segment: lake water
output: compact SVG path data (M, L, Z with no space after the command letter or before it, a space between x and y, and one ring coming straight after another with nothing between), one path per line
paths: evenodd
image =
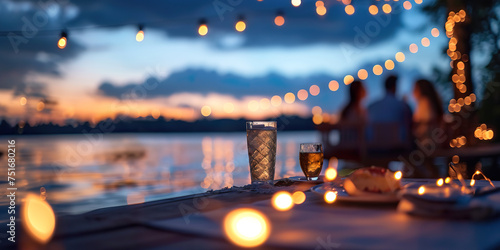
M16 184L18 201L29 192L42 195L52 206L56 214L72 214L85 212L100 208L138 203L214 190L226 187L247 185L250 181L245 131L240 133L158 134L104 134L88 136L84 135L57 135L0 137L3 155L0 160L6 162L7 139L16 139ZM298 164L298 145L303 142L320 142L319 132L309 131L307 132L278 132L278 142L275 178L303 175ZM5 168L0 174L0 189L4 196L7 188L7 172ZM1 199L0 207L6 210L7 200Z

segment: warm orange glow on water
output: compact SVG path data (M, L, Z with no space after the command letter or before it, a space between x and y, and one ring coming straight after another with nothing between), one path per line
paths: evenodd
M337 81L333 80L329 82L329 89L332 91L337 91L339 88L339 83Z
M39 195L29 193L25 198L21 210L21 220L24 226L26 231L30 237L41 243L45 243L49 241L52 236L56 226L55 215L50 205L45 201L40 199Z
M241 21L239 21L235 24L235 28L238 32L242 32L246 29L246 25L245 22L240 20Z
M302 204L306 199L306 194L305 196L304 192L300 191L297 191L292 194L292 197L294 204Z
M262 213L256 210L248 208L240 208L242 209L237 209L228 213L224 219L224 231L229 240L236 245L243 247L255 247L260 245L266 241L270 234L271 228L269 221Z
M288 192L285 191L281 191L273 195L272 200L272 204L275 209L279 211L285 211L289 210L293 207L294 203L292 197Z

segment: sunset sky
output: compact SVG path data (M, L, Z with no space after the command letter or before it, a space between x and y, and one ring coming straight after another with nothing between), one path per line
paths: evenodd
M324 112L336 113L346 100L347 88L342 80L349 74L356 77L359 69L366 69L369 73L365 83L369 94L366 104L382 96L382 82L391 72L400 75L399 95L411 98L412 83L421 76L434 80L433 68L449 68L449 58L441 52L447 44L447 37L442 33L443 24L432 22L421 10L427 1L376 2L379 14L371 15L367 9L375 1L356 1L351 4L356 9L353 15L346 14L346 5L336 0L323 1L327 11L323 17L317 14L318 2L303 0L300 6L294 7L289 0L206 1L202 0L154 1L110 0L100 1L66 0L40 1L6 1L0 2L0 115L13 121L21 120L62 122L67 119L91 120L95 121L121 113L136 117L149 115L188 120L201 119L203 113L213 118L240 118L255 119L287 113L308 116L314 106L320 106ZM68 46L61 50L56 46L63 28L68 30ZM208 33L205 37L197 34L201 19L207 20ZM139 23L144 25L145 39L140 43L135 39ZM235 24L240 16L244 17L246 28L243 32L236 32ZM285 24L280 27L273 22L279 10L284 13ZM297 95L300 89L308 90L307 100L299 100ZM484 56L478 53L471 55L479 68ZM340 86L335 92L328 89L331 80L337 80ZM383 66L383 72L379 77L372 72L375 64ZM289 91L295 95L294 103L286 103L284 97ZM316 96L310 95L310 85L317 85L321 92ZM389 59L395 63L395 69L389 72L384 64ZM398 51L405 54L404 62L397 62L395 56ZM383 3L392 5L390 14L383 13ZM409 47L414 42L418 47L418 52L411 54ZM431 46L424 47L421 40L426 36ZM440 36L434 37L431 30L437 26ZM276 94L283 102L269 102Z

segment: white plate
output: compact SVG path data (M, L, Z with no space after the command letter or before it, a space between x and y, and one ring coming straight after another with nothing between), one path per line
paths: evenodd
M395 203L399 202L400 198L398 195L374 194L359 196L352 196L347 193L344 188L339 187L331 182L327 182L322 184L317 185L311 188L311 191L322 196L328 191L332 191L337 192L337 201L353 202L362 203L381 203L379 204Z

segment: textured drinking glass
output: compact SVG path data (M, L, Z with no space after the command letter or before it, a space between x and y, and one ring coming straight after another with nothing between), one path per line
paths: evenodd
M268 182L272 184L274 179L275 169L277 134L277 121L252 121L246 123L247 139L247 144L249 159L251 179L252 184Z
M300 164L302 170L308 181L309 180L317 180L321 172L323 164L323 151L322 144L318 143L301 143L300 146L300 150L299 154Z

